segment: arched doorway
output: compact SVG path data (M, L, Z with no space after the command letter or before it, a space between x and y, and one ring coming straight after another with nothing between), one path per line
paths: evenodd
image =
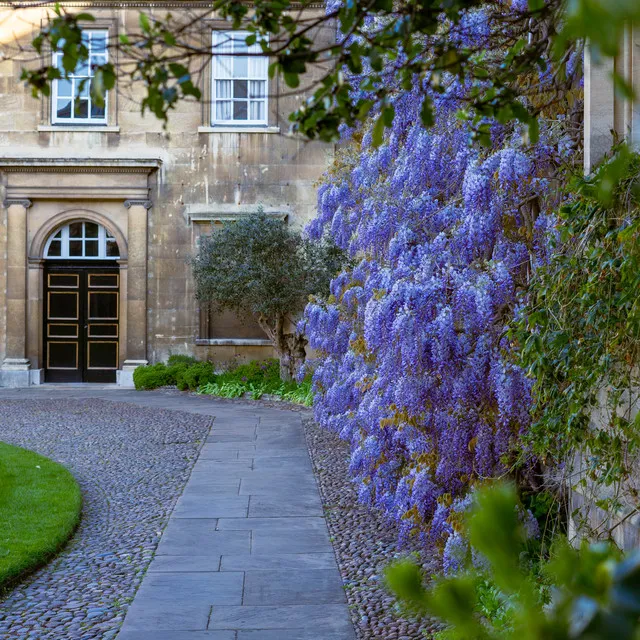
M120 249L115 237L102 225L90 220L74 220L57 229L49 236L44 249L44 316L43 320L44 374L46 382L115 382L119 363L120 313L120 275L117 261L120 257Z

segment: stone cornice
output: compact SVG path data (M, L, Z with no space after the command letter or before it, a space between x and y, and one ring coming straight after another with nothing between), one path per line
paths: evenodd
M234 221L241 217L257 213L259 206L258 204L250 205L240 205L220 203L214 203L212 204L189 204L184 206L184 212L189 222L200 224L204 223ZM286 220L290 212L287 208L279 207L266 207L262 206L262 212L267 216L283 220Z
M160 159L153 158L147 159L93 158L59 158L5 157L0 159L0 172L15 173L32 173L36 172L59 173L126 173L149 174L159 169L162 163Z

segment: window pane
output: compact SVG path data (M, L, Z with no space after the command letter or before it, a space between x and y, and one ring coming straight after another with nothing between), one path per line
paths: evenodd
M233 77L238 78L246 78L248 74L248 58L243 56L238 57L234 57L233 62Z
M106 257L119 257L119 252L118 247L116 242L112 240L108 240L106 243Z
M83 80L76 80L76 86L75 90L76 94L76 97L88 98L90 91L90 83L88 80L83 82Z
M82 256L82 248L83 242L80 240L71 240L69 243L69 257L77 257Z
M90 222L85 223L85 237L90 238L98 238L98 232L99 228L97 224Z
M91 118L104 118L105 114L105 107L99 107L96 105L92 103L91 108Z
M249 57L249 72L248 74L250 78L261 78L266 80L268 76L268 57L263 55L253 55Z
M92 55L90 58L90 65L91 75L94 75L96 67L100 66L105 64L107 60L105 55L97 55L99 56Z
M79 61L73 74L74 76L87 77L88 75L89 64L87 60L82 60L84 61Z
M250 113L249 120L265 120L264 109L264 101L250 101Z
M234 101L233 106L234 106L233 113L233 120L247 120L247 101Z
M240 54L248 52L248 48L246 44L247 33L235 33L232 35L233 45L233 50L235 54Z
M57 80L57 91L59 97L72 97L72 81L68 80Z
M66 99L58 99L57 104L57 109L56 113L58 118L71 118L72 114L71 110L72 102L70 98Z
M215 73L216 78L229 78L233 77L233 58L228 56L221 56L217 58L216 70Z
M266 81L249 81L249 98L262 98L266 97Z
M218 31L214 33L214 48L215 52L220 54L229 53L233 53L233 41L228 32Z
M49 247L47 255L50 257L61 257L61 240L52 240Z
M98 257L98 240L85 240L85 256L90 257Z
M85 99L75 100L74 109L74 114L75 118L84 119L88 118L89 101Z
M83 234L82 229L83 222L74 222L69 225L69 238L81 238Z
M217 99L230 99L232 96L232 89L233 85L231 80L223 80L221 81L216 81L216 95Z
M218 101L216 104L216 120L231 120L231 107L232 103L229 101Z
M91 32L91 49L92 53L106 52L106 32Z
M233 84L234 84L234 99L243 98L247 98L247 80L235 80Z

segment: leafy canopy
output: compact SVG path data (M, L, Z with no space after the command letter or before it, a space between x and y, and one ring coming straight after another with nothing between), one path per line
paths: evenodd
M262 211L225 225L222 229L202 238L193 266L198 299L210 303L217 309L228 309L240 314L250 314L273 324L279 316L293 318L302 311L310 295L320 295L327 292L330 279L339 264L339 252L326 245L312 243L281 220L268 216Z
M200 20L213 17L228 19L233 28L248 30L247 45L259 42L263 52L271 57L270 76L280 75L288 88L297 91L306 75L314 69L313 94L291 115L292 129L311 139L337 140L341 124L352 126L375 114L378 120L373 144L380 144L384 128L390 126L395 116L391 96L419 85L421 91L420 117L425 127L434 124L434 93L447 92L447 76L467 84L470 89L461 115L472 119L475 133L483 143L490 143L489 119L527 123L532 141L538 137L537 115L557 97L558 87L541 92L539 78L548 73L549 60L554 64L553 79L561 86L575 43L589 37L593 56L616 57L626 23L640 18L640 4L634 0L435 0L345 2L329 1L325 11L318 10L315 0L217 0L197 15L154 16L141 11L138 28L109 43L109 49L122 52L96 68L91 88L96 103L103 104L105 91L115 88L116 77L144 83L146 91L140 107L166 121L171 110L184 98L202 99L197 77L215 51L201 41ZM48 48L63 52L62 70L45 63L40 68L24 68L22 78L32 87L34 95L49 94L51 80L65 76L89 56L81 37L81 28L95 19L88 13L71 14L59 5L32 44L40 55ZM482 39L468 37L477 31L476 10L482 8L487 19ZM613 75L619 91L632 96L632 89L620 74ZM325 30L340 34L337 39L317 37ZM537 96L525 105L521 97Z

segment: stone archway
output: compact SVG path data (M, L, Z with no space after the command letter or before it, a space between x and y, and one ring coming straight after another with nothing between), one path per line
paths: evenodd
M162 163L156 159L137 159L17 158L0 160L0 172L6 173L6 196L7 224L6 327L0 327L0 346L3 359L0 375L0 386L24 386L42 383L43 344L43 253L47 240L54 231L72 220L86 220L101 225L115 237L121 253L118 263L120 270L120 311L121 333L118 380L123 386L132 386L132 373L136 366L147 362L147 253L150 180Z
M46 243L53 233L70 222L78 220L93 222L107 229L116 239L120 252L120 260L127 260L128 256L128 244L125 235L120 228L109 216L94 210L82 208L72 208L61 212L47 220L38 230L31 241L29 252L29 260L36 260L44 257L44 251Z

